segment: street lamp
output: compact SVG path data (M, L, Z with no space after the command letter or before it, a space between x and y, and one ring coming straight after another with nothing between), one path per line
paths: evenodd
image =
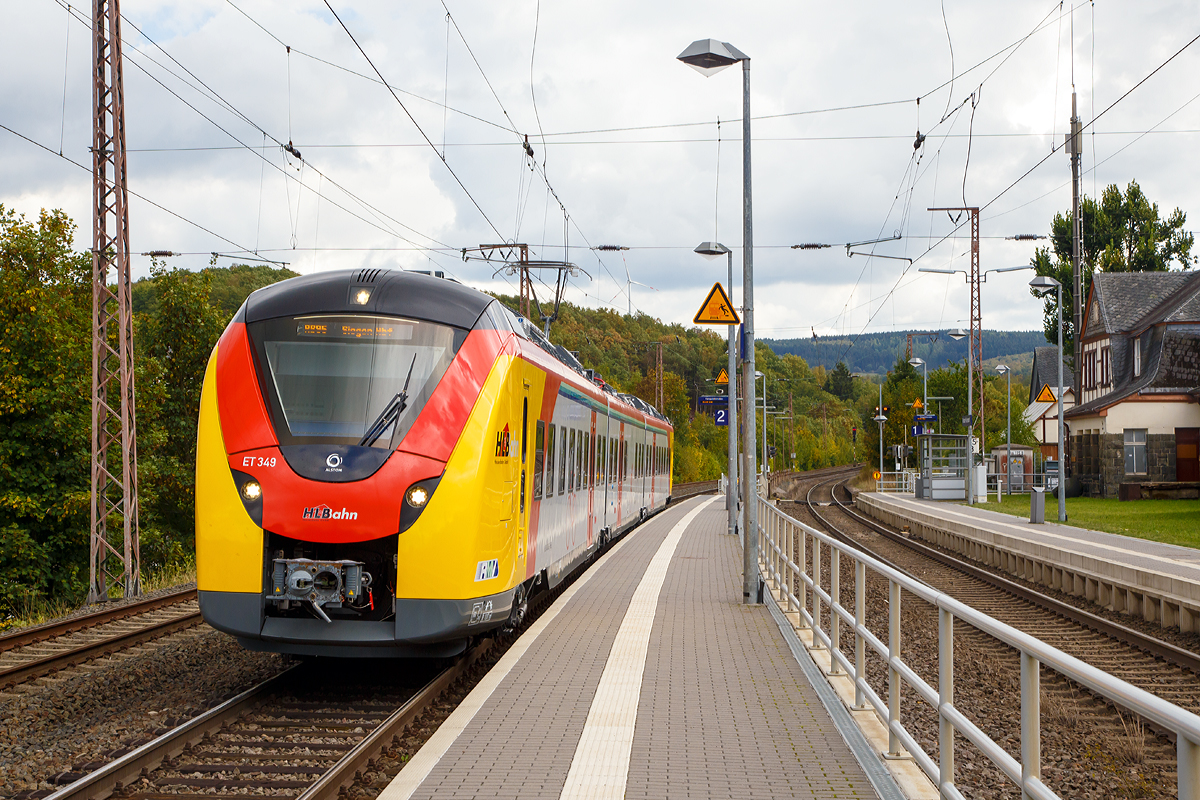
M1006 364L998 364L995 368L998 374L1007 375L1007 385L1008 389L1007 400L1006 457L1005 463L1006 465L1006 474L1005 478L1006 494L1011 496L1011 443L1011 370Z
M925 361L919 357L913 357L908 363L915 368L920 367L923 371L923 400L925 413L928 413L928 400L927 365Z
M965 269L948 269L928 267L922 267L917 270L923 273L945 274L949 275L959 273L963 274L965 280L969 281L969 272ZM1034 265L1020 265L986 270L982 273L981 280L986 282L986 275L990 273L1000 273L1016 271L1028 269L1033 269Z
M1065 507L1064 462L1063 378L1062 364L1063 356L1062 287L1058 281L1048 276L1037 276L1028 284L1036 296L1043 297L1051 292L1056 292L1058 336L1058 390L1057 405L1058 427L1058 471L1057 480L1058 510L1058 521L1064 523L1067 519Z
M711 39L693 41L677 58L707 77L740 61L743 69L743 303L744 307L743 332L746 351L746 378L754 376L755 362L753 315L753 247L751 157L750 64L750 58L730 44ZM745 531L743 561L743 602L750 605L756 602L758 590L758 528L753 477L756 471L755 457L756 423L755 413L754 380L743 380L746 394L743 412L746 418L744 438L747 465L743 475L743 506L745 515Z
M973 424L973 382L972 355L968 346L967 362L968 368L968 379L967 383L968 397L967 416L963 419L966 423L968 439L967 501L969 506L974 504L973 482L974 460L972 440ZM968 333L959 327L947 333L951 338L958 341L967 337Z
M879 403L877 416L873 419L879 424L879 456L880 462L879 471L881 482L884 471L883 450L883 439L884 423L886 423L887 419L883 412L883 384L881 380L879 387Z
M727 415L729 488L726 499L728 515L728 534L736 535L737 502L736 497L738 483L737 454L736 345L736 326L731 323L728 327L728 400ZM728 273L728 282L727 289L730 301L733 302L733 271L732 250L718 242L704 242L695 248L695 252L711 259L723 254L727 255Z

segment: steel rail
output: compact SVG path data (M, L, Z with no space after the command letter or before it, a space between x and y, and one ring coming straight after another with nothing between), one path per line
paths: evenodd
M120 788L138 779L144 770L153 770L165 760L179 755L188 747L197 743L212 731L237 718L257 706L268 693L283 682L284 678L300 665L291 667L227 701L183 723L162 735L49 795L45 800L103 800Z
M1200 800L1200 717L991 617L881 561L858 546L850 546L784 513L761 495L756 498L764 517L760 530L768 545L760 563L777 588L781 588L789 607L798 606L802 626L810 629L832 653L837 648L838 622L847 621L855 635L855 665L841 658L837 663L849 673L858 691L859 706L868 694L861 652L868 643L882 655L880 641L866 636L862 586L867 569L889 581L887 664L890 672L887 704L872 696L870 704L890 732L889 752L897 753L903 743L944 797L962 798L953 779L954 732L961 733L1020 788L1023 796L1048 799L1056 796L1041 782L1040 709L1040 666L1044 666L1175 734L1177 750L1178 797ZM1020 718L1020 758L1019 762L986 734L970 725L953 702L953 623L956 618L1020 652L1021 659ZM900 648L900 590L907 591L939 610L939 685L936 691L910 670L904 669ZM781 557L776 539L782 538L789 550L797 532L802 553L804 537L814 540L814 558L822 544L831 548L832 565L846 555L855 562L856 601L853 613L840 604L837 568L831 571L831 592L825 593L819 585L819 572L809 576L803 566ZM907 683L923 697L936 697L940 728L938 763L917 754L900 720L900 683ZM810 616L806 603L791 592L792 579L797 578L830 606L831 634L823 632L819 604ZM787 587L779 580L787 572Z
M297 800L336 800L341 790L349 787L376 756L420 714L489 650L494 640L490 638L484 640L442 673L437 676L393 713L362 740L309 788L300 794Z
M215 731L263 705L299 664L286 670L186 722L51 794L44 800L104 800L141 777L143 773L155 770L168 760L176 757ZM418 716L490 649L494 639L484 640L442 671L386 718L301 794L297 800L334 800L343 788L352 784L377 755Z
M0 636L0 653L13 649L133 616L153 610L197 599L197 590L193 588L178 591L120 606L25 628Z
M106 655L201 624L203 620L199 611L195 611L121 634L109 637L61 652L20 663L0 670L0 687L10 686Z
M1200 675L1200 655L1192 652L1056 599L978 567L897 533L853 510L837 498L835 486L834 499L840 510L861 524L922 555L982 581L1082 626ZM827 526L832 527L828 521L813 509L813 514Z

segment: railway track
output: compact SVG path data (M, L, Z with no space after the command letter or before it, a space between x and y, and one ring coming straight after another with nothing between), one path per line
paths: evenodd
M905 536L857 513L838 495L845 482L832 478L810 488L803 504L830 533L969 605L1086 662L1183 708L1200 713L1200 655L1044 594ZM1008 651L1007 646L980 635L974 645L997 654ZM838 525L830 518L840 515Z
M700 495L713 493L717 491L719 481L713 480L679 484L673 486L671 492L671 500L675 502L695 496Z
M486 639L448 666L396 670L390 661L351 661L353 673L329 674L336 666L318 659L297 665L93 771L63 776L74 781L48 796L54 800L99 800L113 795L140 800L237 794L290 796L311 800L334 798L364 772L382 749L492 647L492 639Z
M0 637L0 688L5 688L110 654L195 626L202 622L195 589L188 589L43 625L20 630Z

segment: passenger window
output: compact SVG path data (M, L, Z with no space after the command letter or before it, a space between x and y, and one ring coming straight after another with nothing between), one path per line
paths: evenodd
M545 488L545 496L552 497L555 492L554 486L555 466L556 425L550 423L546 451Z
M535 447L533 489L533 499L538 500L542 498L543 484L544 451L545 439L545 422L537 419L535 435Z
M572 428L569 433L569 444L567 466L567 485L568 491L574 491L575 487L576 463L576 431Z
M558 486L557 493L560 495L566 491L567 482L568 448L568 436L565 428L562 432L560 448L560 457L558 473Z

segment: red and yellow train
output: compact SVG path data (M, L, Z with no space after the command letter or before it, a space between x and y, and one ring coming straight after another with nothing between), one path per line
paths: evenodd
M519 623L531 592L539 585L553 588L610 540L669 503L673 430L666 417L639 399L618 393L493 298L449 280L404 271L354 270L301 276L257 291L248 298L215 346L205 375L199 420L196 492L196 542L200 607L207 622L252 649L304 655L444 657L463 651L471 637L490 629Z

